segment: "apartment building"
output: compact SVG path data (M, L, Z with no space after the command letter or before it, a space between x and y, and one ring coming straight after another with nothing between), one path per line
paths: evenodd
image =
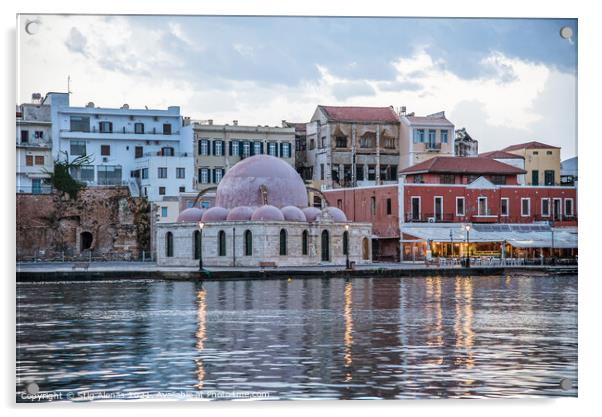
M72 174L74 178L91 186L104 185L127 185L133 195L147 196L152 201L159 201L165 196L174 196L183 190L192 192L193 180L192 127L186 126L177 106L170 106L167 110L143 109L132 109L126 104L119 108L103 108L96 106L91 102L83 107L71 106L69 93L48 93L42 103L49 106L52 131L52 153L54 158L68 158L70 162L82 155L88 155L93 159L90 164L73 170Z
M503 151L524 157L526 174L525 181L526 185L560 185L560 148L535 141L513 145L502 149Z
M305 165L301 167L304 180L312 181L312 185L326 189L354 186L363 186L392 183L396 183L400 151L399 144L400 126L399 117L392 107L347 107L318 105L306 129L306 142Z
M281 158L295 168L295 129L291 127L247 126L239 125L235 119L232 125L228 124L220 125L214 124L212 120L202 122L195 122L191 124L193 132L195 154L194 161L195 177L193 182L196 190L201 191L217 186L227 171L240 160L253 155L265 154Z
M403 106L400 116L401 124L401 130L400 159L399 166L403 169L437 156L453 156L455 143L454 132L454 124L447 119L443 111L425 116L417 116L413 113L406 113Z
M454 142L454 155L462 157L474 156L478 156L478 141L472 138L465 128L457 129L455 133L456 134Z
M51 192L51 187L44 183L44 179L49 177L48 172L52 172L54 167L51 149L52 145L51 136L50 107L46 105L41 104L39 94L34 94L34 103L25 103L17 106L16 117L16 192L37 194Z

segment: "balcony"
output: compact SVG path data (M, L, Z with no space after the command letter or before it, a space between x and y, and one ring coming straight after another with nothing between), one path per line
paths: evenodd
M189 153L185 152L181 153L165 153L161 151L156 151L158 152L148 152L144 153L140 156L136 156L136 159L146 157L184 157L193 156L193 153Z
M180 141L181 136L179 132L173 132L170 134L165 134L161 131L157 132L152 132L137 133L134 131L116 131L110 132L88 131L78 131L67 129L60 129L60 137L63 139L104 139L137 140L144 141L142 140L157 141Z
M425 145L426 150L430 152L439 152L441 149L441 143L427 142Z
M413 215L411 212L405 214L405 222L412 223L447 223L454 222L455 217L455 213L442 213L438 214L430 213L421 213L417 215Z

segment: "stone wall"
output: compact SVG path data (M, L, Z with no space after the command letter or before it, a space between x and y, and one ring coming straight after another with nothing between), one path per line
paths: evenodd
M68 259L87 258L91 254L94 259L138 259L141 255L141 250L149 250L149 215L147 199L130 197L127 187L89 187L79 193L77 200L70 200L67 196L61 197L56 193L45 195L17 194L16 254L18 260L30 260L35 256L42 259L60 259L63 255ZM91 235L91 243L87 244L86 237Z

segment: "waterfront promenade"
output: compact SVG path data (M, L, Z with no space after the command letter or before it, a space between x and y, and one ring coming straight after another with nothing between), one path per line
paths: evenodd
M280 268L270 267L206 267L201 274L197 268L159 266L153 262L94 262L90 263L54 262L28 262L16 264L17 281L71 280L128 279L179 279L183 280L198 279L210 280L217 279L279 279L291 277L376 276L425 276L440 275L444 276L467 275L495 275L523 273L577 273L577 266L475 266L468 268L457 266L428 266L423 263L375 263L368 265L357 265L351 270L346 270L344 265L329 265Z

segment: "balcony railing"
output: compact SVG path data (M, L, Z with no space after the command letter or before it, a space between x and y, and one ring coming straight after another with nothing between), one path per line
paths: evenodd
M441 143L437 143L427 142L426 145L426 149L429 151L440 151L441 149Z
M175 152L170 154L168 153L164 153L160 151L156 151L158 152L146 152L139 156L134 157L136 158L149 157L186 157L191 156L194 154L185 152L181 153L177 153Z
M453 222L455 218L455 213L443 213L439 214L429 213L421 213L417 215L413 215L410 211L410 213L406 213L405 220L406 222L429 223L446 223Z

